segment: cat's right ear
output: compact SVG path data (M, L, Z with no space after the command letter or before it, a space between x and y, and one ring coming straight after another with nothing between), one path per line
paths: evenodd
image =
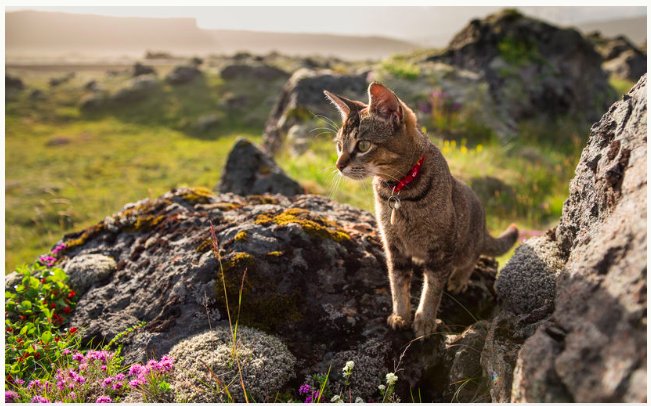
M365 107L362 103L351 100L341 96L338 96L326 90L323 91L325 95L337 108L341 115L342 121L345 121L352 110L358 110Z

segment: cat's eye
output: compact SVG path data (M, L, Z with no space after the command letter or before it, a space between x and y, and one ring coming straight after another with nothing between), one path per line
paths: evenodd
M371 147L371 143L368 141L359 141L356 146L358 151L362 153L364 153L368 151Z

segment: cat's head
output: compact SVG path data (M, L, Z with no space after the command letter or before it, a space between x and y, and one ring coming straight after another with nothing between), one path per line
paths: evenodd
M414 113L388 88L377 82L369 84L368 93L369 98L368 103L352 100L324 91L329 100L335 105L341 114L342 124L335 138L338 157L336 167L344 175L353 179L361 179L371 176L378 176L387 180L399 179L403 175L402 171L405 166L409 169L411 163L404 164L413 157L416 120Z

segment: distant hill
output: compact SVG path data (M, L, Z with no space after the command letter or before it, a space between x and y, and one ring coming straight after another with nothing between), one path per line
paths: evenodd
M181 55L213 53L217 54L244 51L266 53L274 50L290 55L329 55L347 59L382 58L394 53L416 49L417 45L407 42L384 37L363 37L322 34L301 34L222 30L205 30L198 28L193 18L156 18L116 17L36 11L5 12L6 54L8 60L29 56L55 57L59 55L125 55L142 56L146 50L164 51Z
M610 37L621 35L625 36L638 45L645 41L647 37L647 21L646 17L635 17L633 18L626 18L577 24L576 27L584 33L587 34L594 31L599 31L603 36Z

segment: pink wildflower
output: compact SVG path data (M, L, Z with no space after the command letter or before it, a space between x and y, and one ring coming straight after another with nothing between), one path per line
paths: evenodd
M31 399L32 404L33 403L51 403L48 399L37 395Z
M16 392L12 391L5 391L5 402L8 403L14 403L18 398L19 400L19 396Z
M112 401L110 397L108 396L101 396L99 397L98 397L95 403L112 403Z

